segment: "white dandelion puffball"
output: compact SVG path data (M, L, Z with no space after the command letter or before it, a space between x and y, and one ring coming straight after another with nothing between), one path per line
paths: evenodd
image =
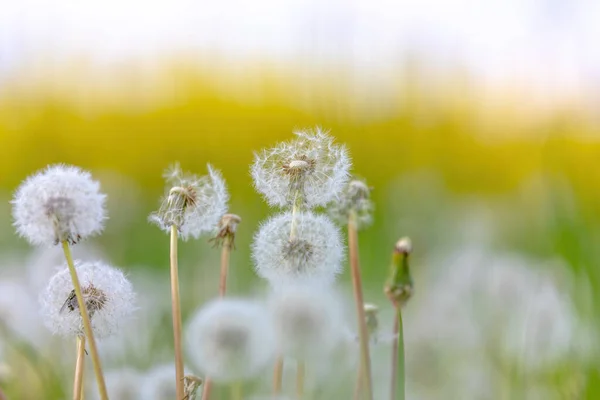
M344 253L344 248L338 228L326 216L307 212L299 212L294 216L290 211L274 217L262 225L256 234L252 246L255 269L258 275L275 285L294 282L299 283L310 281L325 283L333 282L337 274L341 272ZM291 237L292 218L296 218L294 225L294 233Z
M106 371L104 375L106 385L109 397L118 400L140 400L139 393L142 387L143 377L139 372L131 368L125 368L110 370ZM100 398L96 385L90 385L90 388L88 396L94 400L99 400Z
M256 190L263 195L270 205L284 207L298 202L308 208L325 205L334 199L342 190L348 179L351 162L345 146L334 144L333 138L318 128L314 131L303 131L295 132L296 138L291 141L281 143L274 147L255 154L255 159L251 169L251 173Z
M76 268L81 288L94 334L98 338L104 338L116 332L121 325L129 318L135 309L135 295L131 284L121 271L100 262L80 262L76 261ZM65 336L83 335L83 325L68 267L53 276L44 292L40 295L41 314L45 324L53 333Z
M106 218L105 207L105 195L101 193L99 183L93 180L89 173L73 166L53 165L27 178L17 190L12 201L14 224L19 235L25 238L33 245L53 245L63 241L73 244L84 238L101 232Z
M186 240L191 237L198 238L201 234L215 231L221 218L227 211L227 205L229 197L225 183L221 174L218 170L213 169L211 165L207 163L208 175L200 177L182 172L180 165L176 164L165 172L165 178L168 192L163 199L159 210L149 215L149 221L157 225L166 232L170 234L171 226L176 226L182 239Z
M277 337L278 348L286 355L299 359L313 360L316 358L321 359L328 356L337 345L343 343L347 333L342 302L333 288L322 290L324 288L305 285L290 285L276 289L269 298L269 307L273 320Z
M374 206L370 196L371 189L364 180L355 178L346 184L337 200L332 202L328 206L327 211L333 220L341 224L347 224L349 220L351 212L355 212L355 221L359 229L371 225Z
M187 340L191 361L205 374L216 381L227 382L251 378L262 371L274 355L274 333L272 323L266 309L258 303L236 299L219 299L211 302L197 312L189 324L187 331Z
M139 400L160 400L175 399L177 398L176 387L176 374L175 365L172 363L158 365L149 370L143 377L141 386L139 389ZM187 367L184 366L184 372L187 376L188 371Z

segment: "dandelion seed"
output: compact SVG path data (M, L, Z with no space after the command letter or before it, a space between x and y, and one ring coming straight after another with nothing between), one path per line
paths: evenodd
M262 194L270 205L283 207L298 203L308 208L326 204L337 197L348 180L349 170L351 163L346 148L341 145L334 144L333 138L318 128L314 132L304 131L295 132L296 139L279 144L275 147L255 155L255 161L251 168L251 172L256 190Z
M370 198L371 189L363 179L354 178L347 183L336 200L330 203L327 210L332 219L341 224L347 224L350 216L351 211L355 213L355 220L358 228L363 228L371 224L372 220L372 215L374 206Z
M12 201L14 224L19 235L25 238L33 245L55 245L63 241L74 244L87 237L101 232L106 215L104 206L106 196L99 191L99 184L91 178L90 174L76 167L61 165L53 165L27 178L17 190Z
M187 340L192 362L211 379L222 382L229 382L247 379L261 372L272 358L274 349L274 333L267 311L257 303L233 299L221 299L213 301L198 311L188 327Z
M134 304L135 296L131 284L121 271L100 262L92 262L86 263L76 262L76 268L86 306L95 336L99 338L107 337L116 331L131 315L135 308ZM67 267L53 276L48 285L40 297L42 316L46 325L53 333L65 336L84 335L82 320L78 308L77 300L68 269Z
M200 177L182 172L178 164L168 169L164 176L168 187L168 191L158 211L149 215L149 221L157 225L168 234L172 226L176 226L182 239L186 240L190 237L198 238L201 234L214 231L221 218L227 211L227 204L229 197L224 181L220 172L207 165L208 175Z
M319 287L290 285L278 288L271 296L269 304L277 335L277 340L279 347L284 354L302 360L325 359L337 345L342 343L346 333L341 302L332 289L324 290Z
M343 246L338 228L325 216L307 212L301 212L295 215L295 236L290 240L290 232L292 224L293 214L288 212L275 216L261 226L255 237L253 245L253 257L257 274L268 280L274 285L285 283L312 281L323 283L332 282L341 271L343 258Z

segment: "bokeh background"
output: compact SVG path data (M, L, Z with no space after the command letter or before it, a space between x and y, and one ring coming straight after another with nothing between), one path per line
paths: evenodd
M97 3L29 0L2 4L0 16L0 246L1 260L0 317L18 333L2 337L0 384L12 399L68 398L70 369L48 379L39 377L40 358L64 365L48 352L47 335L35 317L36 296L61 253L32 249L13 232L9 200L23 178L51 163L71 163L90 170L109 196L109 220L104 235L86 242L81 257L100 256L127 270L140 289L141 316L135 345L106 350L109 368L129 366L145 372L158 363L171 361L168 304L168 242L164 234L146 222L163 192L162 170L176 160L187 170L202 174L208 161L223 172L231 193L231 211L243 216L232 261L231 293L252 296L266 287L253 273L249 247L258 223L273 212L253 189L248 170L255 151L291 137L293 130L321 126L350 148L355 172L373 185L374 225L360 233L360 252L368 300L381 306L382 331L390 327L391 312L382 291L394 242L403 234L413 238L416 295L406 309L408 399L600 399L597 346L600 273L597 266L600 253L600 117L598 113L600 81L600 6L597 2L556 0L467 2L425 1L227 1L208 3L180 0L168 2L109 0ZM206 238L181 245L181 272L184 278L184 317L217 292L218 254ZM375 352L383 397L389 348L382 344ZM10 286L21 285L29 300L20 302ZM339 283L349 293L349 277L345 272ZM328 398L349 398L342 391ZM51 381L52 390L40 392Z

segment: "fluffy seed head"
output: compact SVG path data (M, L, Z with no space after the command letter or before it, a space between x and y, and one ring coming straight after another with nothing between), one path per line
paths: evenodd
M164 176L167 184L167 192L158 211L153 213L149 217L149 221L157 225L166 232L170 232L171 226L175 225L178 229L182 239L186 240L190 237L198 238L201 234L214 231L222 216L226 213L229 196L224 181L220 172L212 168L210 164L207 165L208 175L200 177L183 172L177 163L165 172Z
M278 288L272 295L269 302L277 336L277 342L281 350L286 355L301 359L312 359L326 357L342 339L345 332L341 303L331 288L324 290L320 287L301 285L290 285Z
M227 382L249 378L261 372L273 356L274 332L267 311L257 303L233 299L219 299L213 301L198 311L192 319L187 332L187 340L192 362L205 374L216 381Z
M121 271L100 262L76 262L76 268L88 314L95 334L97 338L104 338L114 333L123 322L131 315L135 308L134 304L135 296L132 286L129 281ZM68 268L66 268L54 275L40 297L41 313L45 324L53 333L65 336L83 335L83 326L75 293Z
M363 179L354 178L345 185L341 193L335 201L331 202L328 206L328 213L335 221L341 224L347 224L349 219L350 213L354 212L356 216L356 223L359 228L365 227L371 224L372 220L372 215L374 206L370 198L371 189Z
M341 270L343 258L343 246L338 228L325 216L307 212L297 213L294 217L292 213L286 212L272 218L262 225L256 234L253 245L253 257L257 274L270 281L273 286L283 283L300 283L308 281L314 281L324 283L332 282ZM294 235L291 236L293 218L295 217L294 227Z
M101 232L106 218L105 207L105 195L101 193L99 183L93 180L89 173L73 166L53 165L27 178L17 190L12 201L14 224L19 235L25 238L33 245L52 245L64 241L73 244L84 238Z
M351 163L346 148L341 145L334 144L332 137L318 128L313 131L303 131L295 132L296 139L288 142L283 142L272 148L255 155L255 160L251 168L251 172L256 190L262 194L270 205L284 207L297 202L308 208L326 204L335 198L341 191L348 179L349 170Z

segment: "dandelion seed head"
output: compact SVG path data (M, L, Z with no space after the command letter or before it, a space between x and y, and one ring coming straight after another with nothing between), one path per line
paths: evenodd
M105 195L101 193L99 183L93 180L89 173L73 166L53 165L28 177L17 190L12 201L14 224L19 235L25 238L33 245L54 245L64 241L74 244L82 239L101 232L106 218L105 205Z
M173 225L177 226L180 236L184 241L191 237L198 238L201 234L214 231L222 217L227 211L227 205L229 197L224 180L220 172L212 168L211 164L207 164L208 175L200 177L182 172L180 166L176 164L166 171L164 175L168 190L158 211L153 213L149 217L149 221L157 225L168 234Z
M252 248L255 268L258 275L276 285L294 282L299 283L310 281L325 283L334 281L337 274L341 272L343 257L343 246L339 230L326 216L307 212L296 213L295 231L293 236L290 240L293 213L285 212L272 218L262 225L256 234Z
M115 333L118 329L131 315L135 309L135 296L131 283L120 270L99 262L76 262L76 268L82 292L92 327L97 338L103 338ZM53 333L65 336L83 335L83 327L78 305L68 268L65 268L54 275L40 297L41 307L40 311L45 324Z
M269 300L269 304L276 331L278 345L285 355L305 360L320 359L327 356L343 339L346 332L343 317L343 309L340 301L333 288L326 288L304 285L290 285L281 287L273 292Z
M326 204L335 198L341 191L348 179L351 162L345 146L334 144L333 138L317 127L314 131L295 131L296 139L281 143L274 147L255 154L255 159L251 169L251 173L256 190L263 195L270 205L284 207L299 201L305 207L309 208Z
M137 371L131 368L121 368L119 369L109 370L105 372L104 376L108 394L110 398L121 400L139 400L139 392L142 386L142 375ZM93 400L101 400L97 389L95 385L91 385L93 390L89 390L88 396Z
M190 360L205 374L216 381L227 382L249 378L261 372L273 356L274 333L267 311L257 303L235 299L219 299L213 301L198 311L192 319L187 331L187 340L190 353Z
M365 180L357 178L352 178L344 187L337 199L329 204L327 210L332 219L341 224L347 224L351 212L355 213L357 228L362 228L366 227L372 223L372 217L374 206L370 197L371 189L367 184Z
M43 338L40 332L41 323L37 314L38 307L35 298L28 286L19 281L11 279L4 279L0 281L0 324L5 324L10 331L21 338L27 340L30 344L39 345Z

